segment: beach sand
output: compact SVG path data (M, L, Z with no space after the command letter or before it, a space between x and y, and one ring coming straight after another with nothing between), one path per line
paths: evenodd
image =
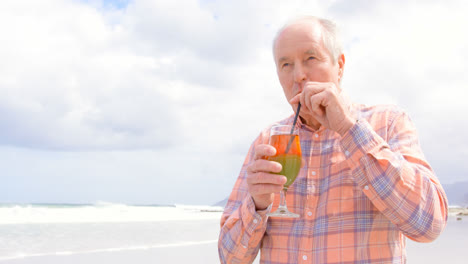
M418 243L407 239L407 263L426 264L448 263L453 264L468 264L468 259L467 255L468 247L468 217L466 216L462 217L462 220L458 221L455 216L450 216L448 222L446 229L443 232L436 240L430 243Z
M119 264L136 263L141 264L152 263L219 263L217 247L217 237L214 235L210 235L210 240L204 240L197 244L170 246L156 248L142 249L130 249L119 251L88 253L80 253L69 255L55 255L31 257L0 261L0 264L37 264L41 263L54 264L75 264L82 263L91 264L106 263ZM450 217L448 225L443 234L435 241L431 243L418 243L408 240L407 251L407 263L416 264L436 264L440 263L463 264L468 263L466 255L468 240L468 217L464 217L461 221L457 221L455 217ZM215 233L219 226L213 225L211 234ZM254 263L259 263L258 258Z
M208 244L161 248L147 249L140 249L110 252L89 253L69 255L29 257L27 258L4 261L0 261L0 263L17 264L37 264L41 263L54 264L93 264L104 263L121 264L136 263L140 264L151 263L219 263L219 260L217 252L217 243L213 242Z

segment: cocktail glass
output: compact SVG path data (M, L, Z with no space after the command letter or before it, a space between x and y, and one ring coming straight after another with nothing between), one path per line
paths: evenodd
M286 193L289 187L295 180L300 170L302 158L299 137L297 128L292 129L292 125L273 125L270 132L269 144L276 148L276 155L268 157L268 160L279 162L282 166L282 171L277 174L286 176L287 180L283 188L280 192L280 203L276 211L268 214L271 217L284 217L297 218L300 216L289 211L286 204Z

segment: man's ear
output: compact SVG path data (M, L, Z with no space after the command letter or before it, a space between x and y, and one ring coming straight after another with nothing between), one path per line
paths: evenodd
M339 67L338 70L339 79L341 79L343 75L345 62L345 57L343 53L338 57L338 61L337 62Z

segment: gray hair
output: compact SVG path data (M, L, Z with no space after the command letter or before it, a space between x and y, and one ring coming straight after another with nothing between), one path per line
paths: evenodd
M329 54L331 58L333 63L337 63L339 56L343 53L343 49L341 41L339 37L339 30L336 23L330 20L313 16L302 16L304 17L299 17L289 21L278 31L273 41L273 56L277 40L277 39L284 29L291 25L303 20L314 21L318 22L322 29L322 41Z

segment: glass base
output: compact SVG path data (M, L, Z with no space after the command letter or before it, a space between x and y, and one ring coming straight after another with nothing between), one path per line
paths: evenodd
M274 212L268 213L267 216L272 217L277 217L294 218L299 218L300 216L301 215L290 212L286 207L278 207L278 209Z

